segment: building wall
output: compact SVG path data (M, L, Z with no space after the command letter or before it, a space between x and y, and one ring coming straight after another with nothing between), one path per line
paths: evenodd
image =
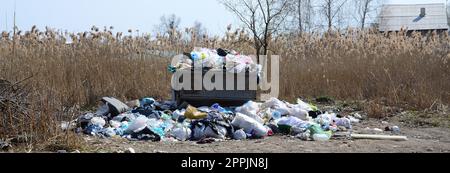
M449 28L446 8L446 4L415 4L411 5L384 5L381 12L380 17L380 31L397 31L403 28L410 30L444 30ZM420 17L421 8L426 8L426 17Z

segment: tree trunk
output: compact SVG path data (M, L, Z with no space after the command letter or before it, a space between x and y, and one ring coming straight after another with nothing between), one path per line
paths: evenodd
M328 31L330 32L332 29L332 22L333 18L332 13L332 7L331 0L328 0L327 7L326 6L327 10L326 14L327 12L328 24Z
M303 32L303 27L302 12L302 8L301 10L302 6L302 0L298 0L298 14L299 22L298 20L299 24L299 30L300 36Z

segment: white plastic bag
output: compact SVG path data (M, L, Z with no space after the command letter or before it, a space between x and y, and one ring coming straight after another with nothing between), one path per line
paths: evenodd
M283 117L279 119L277 123L279 125L283 125L298 128L307 128L309 123L300 119L296 117L291 116L289 117Z
M290 115L296 117L303 120L306 120L309 115L308 111L304 109L303 110L300 106L297 105L293 106L290 110L289 116Z
M248 116L252 118L258 122L260 123L264 123L264 121L257 113L259 112L260 108L259 109L260 104L252 101L250 101L248 102L242 106L235 109L237 111L235 112L241 113Z
M140 116L137 118L132 122L131 123L125 132L128 133L138 132L142 130L146 127L149 120L147 117L143 116Z
M191 129L190 129L186 127L178 127L174 129L173 128L172 133L171 131L173 137L180 141L185 141L189 139L191 135Z
M101 127L104 127L106 124L106 122L103 118L99 117L93 117L90 121L89 125L97 125Z
M236 115L232 122L231 123L234 127L241 128L246 132L246 133L251 134L257 137L263 137L267 136L268 132L268 130L263 124L248 116L241 113L236 113Z
M290 109L287 104L283 102L276 98L271 98L271 99L265 102L262 106L265 108L271 108L279 112L283 115L289 115L290 113Z
M311 105L299 99L298 98L297 103L295 106L301 109L305 110L309 112L310 111L314 111L314 110Z

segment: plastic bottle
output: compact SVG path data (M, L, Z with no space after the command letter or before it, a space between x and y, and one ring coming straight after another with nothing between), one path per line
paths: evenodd
M128 130L129 123L125 121L123 122L122 122L119 128L115 129L116 135L123 136L126 130L127 128Z
M280 119L282 115L281 114L279 111L274 111L272 114L273 119L277 120Z
M308 128L310 131L312 136L315 141L326 141L330 140L331 136L332 136L331 131L325 131L317 124L313 124Z

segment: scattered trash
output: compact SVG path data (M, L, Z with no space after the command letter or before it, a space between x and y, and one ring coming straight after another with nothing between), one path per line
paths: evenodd
M337 133L344 132L352 129L352 124L361 122L361 115L356 113L345 117L333 112L323 112L313 105L298 99L296 104L292 104L280 100L276 98L272 98L265 102L261 103L250 101L239 107L224 107L216 103L209 106L194 107L186 103L177 107L172 101L160 102L150 97L132 101L125 104L114 98L104 97L103 103L95 113L86 113L73 121L60 123L62 129L74 129L89 135L108 138L116 136L131 140L172 142L177 141L196 141L200 144L211 143L228 139L241 140L256 138L262 138L276 134L284 134L301 140L328 141ZM390 139L403 140L399 137L373 136L355 135L355 139ZM382 133L383 130L377 128L365 128L366 133ZM396 126L389 126L384 129L398 134L400 129ZM198 53L198 57L204 56Z
M366 127L364 130L364 132L369 133L382 133L383 131L383 130L378 128L374 128Z
M363 117L358 113L354 113L353 116L355 118L361 120Z
M308 130L305 131L296 135L295 137L301 140L302 140L306 141L310 139L311 132Z
M89 125L86 129L85 127L84 133L87 134L95 136L96 135L100 132L102 131L103 127L98 125Z
M309 122L304 121L296 117L284 117L278 120L278 129L282 132L280 133L289 134L294 133L293 135L300 133L301 133L305 130L293 130L296 129L304 129L306 130L309 126Z
M68 122L65 121L61 122L61 129L65 131L66 130L71 130L76 128L76 123L74 121Z
M325 131L320 127L321 126L317 124L313 124L307 129L309 130L311 135L315 141L326 141L330 140L331 136L332 136L332 132L330 131Z
M354 123L353 124L361 122L359 121L361 120L352 116L349 116L348 118L350 121L350 123Z
M235 51L230 51L222 49L212 50L214 49L200 48L196 47L191 53L186 53L187 57L179 58L178 62L176 62L175 66L169 66L169 72L175 72L178 70L197 69L201 69L205 68L210 69L225 69L229 72L238 73L242 72L247 69L250 71L256 71L262 68L254 62L252 58L248 56L242 55Z
M9 151L12 147L10 144L4 141L0 140L0 149L3 151Z
M82 153L78 150L74 150L76 151L70 152L73 153Z
M106 137L112 137L116 135L116 132L114 128L108 127L110 128L106 128L99 132L101 134L102 134Z
M129 149L125 150L125 153L135 153L135 150L132 148L127 148Z
M199 144L207 144L211 143L216 142L216 139L212 138L204 138L200 140L196 143Z
M363 134L351 134L351 137L354 139L366 139L383 140L389 140L402 141L406 141L408 140L406 136L396 136L380 135Z
M58 150L57 153L67 153L67 151L65 150Z
M400 133L400 128L397 126L389 126L385 128L385 131L391 131L393 133Z

